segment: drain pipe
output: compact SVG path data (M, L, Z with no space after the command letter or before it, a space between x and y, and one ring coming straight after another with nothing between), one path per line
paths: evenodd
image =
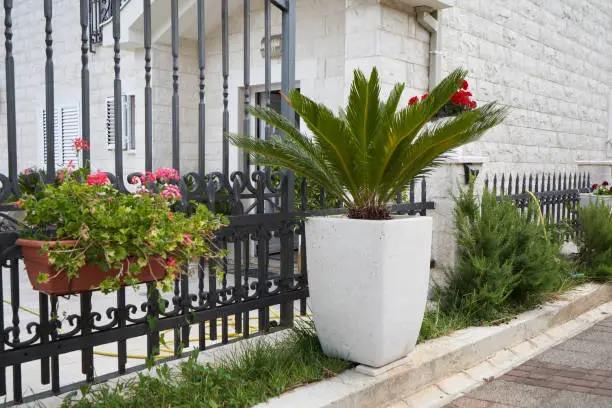
M433 8L420 6L415 8L418 23L424 27L430 34L430 49L429 72L429 90L433 89L441 80L441 59L442 55L441 51L439 31L439 22L437 18L438 12L433 9Z

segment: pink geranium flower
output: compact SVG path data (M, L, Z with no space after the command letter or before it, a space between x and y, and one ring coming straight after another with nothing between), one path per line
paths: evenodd
M156 170L154 174L157 180L165 182L173 180L179 180L179 174L178 170L170 168L160 168Z
M87 141L81 138L78 138L74 140L74 147L76 151L89 150L91 150Z
M90 185L101 185L110 184L110 181L107 176L106 173L96 173L88 175L87 180L87 184Z
M167 199L181 199L182 195L179 187L175 185L172 185L166 184L162 190L161 189L160 195Z

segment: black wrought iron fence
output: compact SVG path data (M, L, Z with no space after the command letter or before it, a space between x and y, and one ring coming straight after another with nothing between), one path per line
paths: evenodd
M145 366L144 362L156 358L160 361L178 357L191 347L203 349L268 331L275 326L290 327L296 313L306 313L306 299L308 295L307 268L303 219L310 214L338 213L343 209L328 208L325 191L318 191L319 204L314 209L307 182L301 182L296 199L294 176L290 172L252 171L247 169L230 173L228 141L224 138L221 172L205 174L206 113L205 104L206 77L205 38L205 0L197 0L197 25L199 77L198 122L198 170L182 176L181 188L185 201L192 200L229 213L230 223L217 232L218 245L230 252L219 266L200 259L195 276L185 276L175 282L174 291L167 299L151 284L143 284L138 291L122 288L114 296L91 292L64 298L35 292L24 277L21 252L15 241L23 225L17 220L18 210L8 199L20 197L17 143L16 67L13 55L13 0L4 0L8 175L0 175L0 230L0 396L18 403L74 389L78 382L66 357L77 352L82 381L104 380ZM104 5L120 12L112 13L114 76L114 124L115 146L122 146L121 0L98 1L80 0L81 45L81 132L84 140L90 143L90 82L89 63L90 45L98 39L88 36L91 26L90 7ZM282 88L285 92L294 87L296 0L265 0L264 27L266 42L264 88L269 106L271 87L271 10L276 7L282 14ZM153 123L151 71L152 21L150 0L144 0L143 4L144 92L144 171L151 171L153 160ZM179 0L170 0L168 4L172 37L172 167L181 168L181 130L179 124ZM43 0L45 26L25 28L44 31L46 112L55 111L53 49L53 0ZM223 107L222 133L229 130L229 68L228 0L221 0L222 99L217 102ZM395 213L424 215L434 204L427 201L425 180L417 180L397 197L392 209ZM45 115L46 145L45 182L52 183L56 179L54 115ZM126 193L131 176L123 173L123 149L115 148L114 171L108 174L117 189ZM250 120L247 108L250 103L250 54L248 45L244 51L244 130L248 132ZM243 0L244 44L250 44L250 0ZM94 357L101 353L111 359L115 368L102 373ZM130 353L135 339L143 341L143 355L134 357ZM281 112L292 121L295 115L283 100ZM93 151L83 151L84 164L97 154ZM99 346L114 346L112 353L100 351ZM172 333L172 343L164 342L164 333ZM271 244L278 246L278 253L271 257ZM217 276L216 265L226 273ZM170 347L167 357L159 350ZM296 242L300 242L300 251L296 251Z
M498 176L494 175L492 179L487 176L484 188L494 193L499 197L504 196L514 201L520 209L525 209L533 199L533 197L537 198L543 216L548 223L558 223L562 221L573 222L577 218L576 210L580 200L580 194L590 192L590 175L586 173L539 173L541 174L506 175Z

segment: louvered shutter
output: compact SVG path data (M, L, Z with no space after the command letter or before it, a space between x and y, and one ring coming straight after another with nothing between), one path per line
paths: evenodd
M114 149L115 143L115 131L114 108L114 98L110 97L106 99L106 129L107 149L111 150Z
M55 151L54 153L56 166L61 163L62 157L62 145L61 126L60 122L61 116L61 109L54 109L54 142ZM43 110L42 119L43 138L42 143L42 150L43 166L46 166L47 160L47 126L46 122L47 118L46 110Z
M74 166L80 166L78 153L74 147L74 140L80 137L80 119L78 107L65 107L54 109L54 128L55 162L56 168L61 168L66 166L72 159ZM42 145L43 166L46 166L47 158L47 150L46 111L43 109L42 120L43 138Z
M135 150L135 120L134 116L135 108L135 95L122 95L121 100L121 111L122 135L121 139L122 143L122 150ZM106 128L107 148L112 151L115 147L115 126L114 103L114 98L109 96L106 100Z
M75 166L80 167L79 155L74 146L75 139L80 138L81 134L79 110L77 107L68 107L66 108L62 108L61 113L62 141L62 165L66 167L71 160Z

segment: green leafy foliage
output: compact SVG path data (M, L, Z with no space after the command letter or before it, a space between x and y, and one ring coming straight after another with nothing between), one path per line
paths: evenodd
M475 197L472 184L468 189L463 191L455 198L456 204L454 220L456 229L457 246L456 269L448 275L448 287L440 288L438 293L441 310L448 313L460 313L475 322L497 319L541 302L547 295L559 289L571 271L571 264L560 255L561 240L559 234L546 234L546 226L539 223L536 215L537 205L532 202L527 209L521 212L511 200L502 197L499 203L494 194L485 191L479 203Z
M398 109L405 84L396 84L386 101L382 100L378 71L374 69L368 78L359 70L355 71L347 106L337 115L324 105L315 102L294 90L287 97L287 101L312 133L312 138L301 132L290 121L271 109L254 107L250 109L253 115L285 133L285 138L275 137L265 140L236 135L228 135L233 143L251 153L253 162L260 165L286 168L324 187L330 196L341 198L347 207L349 217L375 219L388 217L387 204L414 179L435 167L445 153L468 142L475 136L500 123L508 110L493 103L463 113L452 119L426 125L462 86L466 71L458 69L440 82L424 101Z
M160 283L161 290L171 290L173 280L181 274L184 265L195 257L216 258L223 254L213 246L214 231L226 221L210 212L205 206L195 204L193 213L189 216L179 212L174 213L170 210L174 200L166 195L149 192L145 189L136 194L121 194L109 184L85 184L69 178L57 186L46 186L40 194L26 195L19 203L26 212L25 222L33 229L22 234L24 238L50 240L72 240L77 242L73 245L47 245L42 249L48 253L49 261L56 271L63 271L71 278L77 277L81 268L86 264L97 264L102 270L121 269L120 276L106 279L101 286L101 291L110 292L118 289L123 284L138 284L138 275L150 262L162 262L168 274ZM93 176L105 178L102 173ZM53 234L40 234L51 230Z
M602 200L598 200L589 205L578 209L578 225L579 231L577 243L579 247L579 259L586 275L590 278L598 280L608 280L612 275L612 209Z
M338 373L350 367L350 362L325 356L311 324L305 324L297 327L278 341L271 341L267 339L246 344L214 365L197 363L197 352L181 365L178 370L174 370L165 365L156 367L154 376L142 374L132 380L122 381L112 386L105 384L95 386L83 393L81 399L75 396L67 398L62 407L84 408L89 407L129 408L180 407L206 408L227 407L249 407L265 401L293 388L334 376Z

